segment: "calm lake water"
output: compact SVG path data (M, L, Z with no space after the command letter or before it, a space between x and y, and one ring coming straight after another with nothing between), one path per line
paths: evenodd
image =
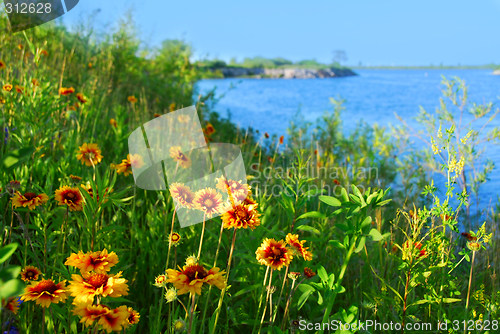
M313 121L332 108L329 97L340 97L346 100L346 109L343 115L344 127L349 132L361 119L370 124L378 123L379 125L398 124L394 111L412 125L416 125L414 118L418 113L421 106L431 113L438 107L441 95L440 84L443 75L447 78L458 77L464 80L469 87L469 100L476 103L493 102L498 109L500 94L500 76L493 76L491 70L357 70L358 76L342 78L281 80L277 79L217 79L200 81L198 85L200 94L217 87L217 95L226 94L214 108L223 116L227 116L230 112L232 121L242 127L251 126L269 134L285 135L291 119L299 109L306 120ZM498 165L491 175L491 181L485 186L485 197L496 199L500 188L500 148L496 146L488 149L486 156ZM500 125L500 116L486 128Z

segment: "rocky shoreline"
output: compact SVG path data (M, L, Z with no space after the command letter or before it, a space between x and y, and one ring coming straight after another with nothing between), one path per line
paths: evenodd
M494 70L493 73L493 75L500 75L500 69L496 70Z
M332 68L328 69L313 69L291 68L278 69L260 68L248 68L227 67L212 70L216 73L220 73L225 78L244 77L260 79L262 78L285 79L298 79L321 78L331 78L353 76L357 75L355 72L349 69Z

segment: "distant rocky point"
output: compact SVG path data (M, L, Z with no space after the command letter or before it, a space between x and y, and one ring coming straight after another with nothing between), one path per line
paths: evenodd
M321 78L331 78L353 76L358 75L350 69L344 68L311 69L295 68L254 68L232 67L226 67L215 70L216 72L220 72L224 78L241 77L247 77L260 79L261 78L269 78L298 79Z
M500 69L496 70L494 70L493 73L493 75L500 75Z

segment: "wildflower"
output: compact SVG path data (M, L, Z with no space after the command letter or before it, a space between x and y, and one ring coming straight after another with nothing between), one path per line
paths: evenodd
M177 118L180 123L186 123L190 121L190 117L189 115L180 114Z
M22 44L18 44L18 46L17 46L19 50L22 50L23 49L23 45Z
M21 94L24 93L25 88L17 85L15 87L16 92Z
M288 274L288 278L293 279L291 280L295 280L298 279L301 275L301 273L299 272L291 272Z
M157 118L163 116L161 114L157 113L156 112L153 116L155 117L153 118Z
M124 328L127 328L136 324L139 322L140 315L137 311L130 307L127 308L128 316L124 322L123 325Z
M173 246L177 246L180 242L181 241L181 237L179 233L174 232L172 233L171 233L169 237L169 241Z
M138 101L136 97L135 99L135 96L128 96L128 98L127 98L130 103L134 104Z
M273 294L276 290L276 286L267 286L266 288L267 292L268 290L270 294Z
M178 289L178 296L188 292L192 295L196 294L201 295L201 289L204 283L215 286L222 290L225 285L225 276L224 278L225 271L221 271L217 266L207 271L201 264L194 264L193 265L185 266L179 270L169 269L166 271L168 276L167 282L173 283L174 287Z
M475 131L471 130L466 134L466 136L465 137L460 139L462 143L462 144L466 144L466 143L473 133Z
M470 241L476 241L477 239L477 237L473 236L471 233L463 232L462 231L461 235L468 239Z
M6 186L6 190L10 195L14 195L14 194L20 187L20 181L15 180L11 180Z
M118 297L128 295L128 289L127 280L121 277L122 271L115 275L82 272L82 275L73 274L72 277L69 288L71 294L75 299L75 303L84 302L82 303L93 302L95 296L103 296Z
M90 144L84 143L83 145L79 147L79 150L77 155L77 159L82 161L82 164L86 164L86 166L91 166L100 163L103 157L101 154L101 151L96 143L92 143Z
M172 197L177 204L178 205L182 207L188 208L192 208L193 206L193 202L195 195L191 190L190 187L185 185L181 183L173 183L169 186L169 190Z
M191 159L187 156L181 151L181 147L177 146L175 146L170 148L170 156L183 168L187 168L191 166Z
M441 123L437 133L437 137L441 139L442 137L442 125Z
M126 176L133 173L132 168L133 167L134 169L138 169L144 166L144 161L142 157L138 154L127 154L127 159L123 159L121 163L115 166L118 174L122 173Z
M109 271L112 267L116 265L119 261L118 257L115 252L108 253L107 249L103 249L103 251L90 252L86 253L79 251L78 254L73 253L69 256L64 264L78 268L82 273L87 272L93 271L99 274L104 274Z
M5 104L6 102L5 98L4 98L0 96L0 104Z
M95 322L93 321L99 320L101 316L109 312L111 310L107 306L101 305L95 305L88 303L77 303L72 311L74 315L81 317L80 323L84 323L85 327L91 326Z
M241 180L240 181L230 180L232 179L227 180L224 176L219 177L221 178L216 178L217 183L216 187L225 193L229 193L231 195L231 199L240 202L246 199L251 193L251 187L247 184L243 184Z
M172 113L175 109L175 103L171 103L169 106L170 113L171 111Z
M198 263L198 259L195 255L191 255L187 257L185 262L186 266L190 266Z
M77 93L76 95L77 99L81 102L80 103L84 104L88 101L86 97L81 93Z
M173 328L175 332L176 333L181 333L188 330L187 329L186 324L184 320L180 318L176 319L173 324Z
M17 191L12 199L12 203L13 207L17 208L22 207L27 207L30 211L35 209L36 207L41 205L47 202L49 198L46 194L40 193L42 194L36 194L32 192L25 192L24 195Z
M215 214L219 213L222 209L222 205L223 203L221 194L216 191L215 189L207 187L196 192L194 197L193 202L195 208L202 211L210 218Z
M286 245L285 241L281 240L277 241L274 239L265 238L260 247L256 250L256 257L260 264L265 265L274 269L280 270L284 266L288 266L293 258L293 254L292 250L288 249Z
M290 321L290 329L293 331L295 331L299 329L300 327L300 320L298 319L293 319L291 320Z
M209 136L210 136L216 132L216 131L212 124L210 123L208 123L205 129L205 133Z
M94 190L92 187L92 186L88 180L86 184L82 184L80 185L83 189L87 191L87 192L93 200L94 198ZM104 192L104 198L103 203L105 203L108 201L107 197L109 194L109 193L113 192L113 189L106 188ZM97 195L95 199L98 203L99 201L99 192L96 184L96 189Z
M8 299L4 306L5 309L13 313L13 314L17 314L19 309L20 303L20 298L18 297L10 297L12 298L8 298ZM2 300L2 305L4 301L5 300Z
M88 64L88 67L89 69L93 67L93 65L90 61Z
M31 80L33 85L36 86L40 86L40 84L38 80L33 78L32 80Z
M340 185L340 182L336 179L333 180L334 184L339 185Z
M0 60L0 70L2 70L6 68L6 63L4 61Z
M164 299L165 298L167 303L169 303L175 301L177 298L177 290L174 288L170 288L168 289L167 289L164 295Z
M21 279L26 282L35 281L37 281L41 272L37 267L28 265L24 268L23 269L20 274L21 275Z
M117 126L117 121L113 118L109 120L110 125L114 127L115 128L117 128L118 124Z
M67 297L67 292L65 284L66 280L56 284L53 280L49 279L47 280L43 280L39 282L33 282L25 288L25 293L21 296L21 300L26 301L34 301L43 307L49 307L51 303L55 303L64 302Z
M469 241L468 243L467 241L467 247L472 251L479 251L481 248L481 243L473 241Z
M264 134L266 139L268 139L270 137L268 133L266 131L265 134Z
M282 144L284 143L284 136L282 135L279 139L279 143Z
M5 84L4 86L3 84L3 90L9 92L13 89L13 85L9 84Z
M221 217L224 227L228 229L234 227L239 229L242 228L249 228L253 230L256 227L260 225L260 215L256 209L257 204L249 205L242 204L235 206L229 203L224 210L225 211Z
M305 267L304 270L304 274L307 278L311 278L317 275L316 274L312 269L311 269L307 267Z
M71 211L82 211L83 207L83 198L78 188L72 188L68 186L63 186L55 191L55 199L58 203L58 205L67 205Z
M45 50L41 50L40 53L41 54L45 56L48 56L48 52Z
M70 175L70 179L72 180L74 184L78 184L82 179L81 177L73 175Z
M304 247L305 240L301 241L300 242L298 238L298 234L294 235L290 233L286 236L286 242L291 246L292 246L294 251L296 255L301 256L305 259L304 260L308 261L312 260L312 254L309 250L308 252L308 247Z
M157 287L161 288L165 287L165 286L167 282L167 276L164 274L159 274L155 279L155 283L153 284Z
M126 306L122 306L112 309L104 305L97 305L77 303L73 312L74 314L83 317L79 322L85 323L85 326L91 326L96 321L105 330L109 333L112 331L121 331L124 324L129 316L129 313Z
M59 90L59 95L63 95L64 96L69 95L75 92L75 89L72 87L67 88L65 87L61 87Z

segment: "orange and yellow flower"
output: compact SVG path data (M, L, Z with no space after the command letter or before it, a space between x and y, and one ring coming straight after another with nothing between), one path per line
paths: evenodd
M102 153L98 146L98 144L94 143L89 144L85 143L83 145L79 147L79 150L77 155L77 159L82 161L82 164L84 164L87 166L98 165L96 164L100 163L103 157L101 154Z
M126 306L121 306L112 310L108 306L102 305L96 305L81 303L77 303L72 313L81 317L80 322L85 324L85 327L91 326L95 321L105 330L109 333L112 331L121 331L123 326L127 323L127 318L130 316Z
M74 188L67 186L63 186L55 191L55 199L58 203L58 205L67 205L71 211L81 211L83 208L83 198L78 188Z
M209 136L210 136L216 132L216 131L212 124L211 123L207 123L205 130L206 135Z
M21 300L26 301L34 301L43 307L49 307L51 303L55 303L64 302L67 297L67 292L65 284L66 280L56 284L53 280L49 279L47 280L43 280L39 282L33 282L25 288L25 293L21 296Z
M204 212L210 219L213 215L221 212L223 208L223 204L222 195L212 188L205 188L196 192L193 202L195 208Z
M113 118L111 118L109 122L111 126L113 126L115 128L119 127L118 126L117 121Z
M297 256L302 256L306 262L312 260L312 252L308 251L308 247L304 247L304 242L305 244L306 240L300 241L298 238L298 234L292 235L294 234L288 233L286 237L286 243L293 247L292 248Z
M311 278L317 275L316 274L312 269L311 269L307 267L305 267L304 270L304 274L307 278Z
M16 92L21 94L24 93L25 88L17 85L15 87Z
M260 264L265 265L275 270L280 270L284 266L288 266L293 258L293 251L286 247L285 241L281 240L277 241L274 239L265 238L260 247L256 250L256 257Z
M256 209L258 204L241 204L234 206L228 203L221 217L224 227L225 228L229 229L233 227L238 229L243 228L249 228L253 230L256 227L260 225L260 215Z
M224 278L225 271L221 271L217 266L207 271L201 264L194 264L193 265L185 266L179 270L169 269L166 271L168 276L167 282L172 283L177 290L178 288L178 296L188 292L192 295L196 294L201 295L201 289L204 284L214 285L222 290L225 286L225 276Z
M175 202L179 205L188 209L193 207L193 201L195 197L195 194L191 191L190 187L185 185L181 183L172 183L169 187L170 193Z
M4 304L5 303L4 308L9 311L13 313L13 314L17 314L18 310L19 310L20 302L19 297L12 297L8 299L6 303L5 302L5 300L2 300L2 304Z
M117 164L116 169L118 174L122 173L126 176L133 173L132 172L132 166L134 169L138 169L144 166L144 161L142 157L138 154L127 154L127 159L123 159L121 164Z
M48 56L48 51L46 50L41 50L40 53L41 55Z
M181 241L181 237L179 233L173 232L172 232L169 237L169 241L173 246L177 246L180 242Z
M77 93L76 95L77 99L81 102L80 103L84 104L88 101L86 97L81 93Z
M72 87L67 88L65 87L61 87L59 90L59 95L63 95L64 96L69 95L75 92L75 89Z
M81 251L77 252L79 254L73 253L66 259L65 265L73 266L79 269L82 273L87 272L93 271L99 274L104 274L110 270L114 266L119 262L117 254L114 252L109 253L106 249L102 251L84 253Z
M128 296L128 289L127 280L121 277L122 271L115 275L108 274L88 273L83 272L82 275L73 274L69 287L72 296L75 297L75 303L84 303L93 302L95 296L100 296L104 297L108 296L113 297Z
M140 315L137 311L130 307L127 308L128 316L126 319L123 324L123 327L126 328L130 327L138 323L140 319Z
M133 104L137 103L138 100L137 99L135 96L128 96L128 98L127 98L129 102Z
M35 281L37 281L41 272L37 267L28 265L24 268L23 269L20 274L21 275L21 279L26 282Z
M9 84L5 84L4 86L3 84L3 90L9 92L13 89L13 85Z
M243 184L241 180L240 181L230 180L232 179L227 180L224 176L219 177L221 178L216 178L217 184L217 188L226 193L229 193L231 197L231 201L235 200L239 203L245 200L247 196L251 195L251 187L247 184Z
M36 86L40 86L40 84L38 80L34 78L31 80L33 85Z
M36 194L32 192L26 192L23 196L20 192L16 192L12 199L12 203L13 207L17 208L22 207L27 207L30 211L35 209L36 207L46 203L49 199L47 195L42 193L40 194Z
M6 63L4 61L0 60L0 70L2 70L6 68Z
M155 279L155 283L153 284L157 287L162 288L166 286L167 280L167 276L164 274L159 274Z
M183 153L182 154L181 147L179 146L175 146L170 148L170 156L183 168L187 168L191 166L191 159Z

